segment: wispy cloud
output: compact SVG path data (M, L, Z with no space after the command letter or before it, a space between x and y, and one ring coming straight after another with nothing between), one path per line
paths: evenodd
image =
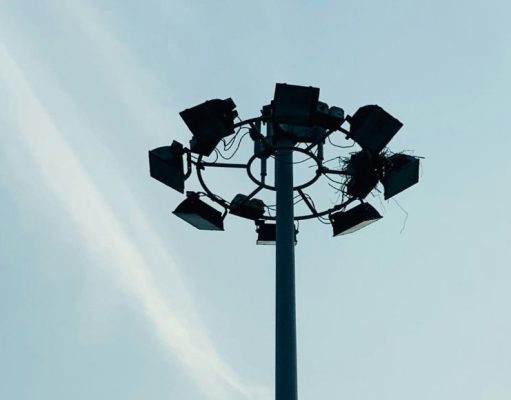
M22 71L5 46L0 46L0 77L3 81L4 94L8 99L8 109L4 111L26 147L27 152L37 165L41 175L48 188L55 196L84 239L91 252L111 266L113 273L126 290L140 303L145 316L152 325L165 348L179 359L209 397L213 395L221 396L227 392L233 392L246 398L254 398L261 392L242 382L229 366L222 360L200 327L179 317L179 313L170 305L153 278L143 252L124 230L118 218L95 185L93 180L79 160L73 149L64 139L58 128L34 93ZM171 254L165 257L173 264Z

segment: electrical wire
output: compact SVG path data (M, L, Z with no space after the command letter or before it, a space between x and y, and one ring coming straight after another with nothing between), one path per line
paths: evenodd
M227 156L223 154L219 151L219 156L225 160L229 160L232 159L239 149L241 144L241 143L247 134L249 134L248 130L247 132L244 133L239 140L236 148L233 153L228 156ZM228 148L230 149L232 146Z
M300 194L298 194L293 197L293 201L297 199L297 198L301 198L301 200L297 200L299 201L294 202L294 205L298 204L299 202L303 200L304 199L302 199ZM273 205L269 205L265 206L268 208L272 208L270 209L276 210L276 204L271 204Z
M354 147L355 143L355 141L353 141L353 143L351 145L345 146L338 145L333 143L329 135L327 138L330 144L334 146L335 147L342 148L346 149L344 148L350 148Z
M403 232L406 226L406 222L407 222L409 214L399 203L396 199L392 198L392 199L396 204L403 212L405 214L405 218L403 221L402 227L400 231L400 235Z
M224 151L229 151L232 147L238 135L241 131L243 129L247 129L249 130L250 128L243 126L242 126L238 128L238 129L230 140L226 142L225 139L222 139L222 143L224 144Z
M313 209L317 212L317 210L314 201L310 195L308 193L302 192L304 195L309 201L312 205ZM317 216L319 217L315 217L322 223L328 225L330 225L330 223L324 221L325 217Z

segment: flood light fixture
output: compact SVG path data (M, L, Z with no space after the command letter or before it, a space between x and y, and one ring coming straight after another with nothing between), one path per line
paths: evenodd
M192 192L187 192L187 198L177 207L173 213L180 218L194 226L200 230L211 230L222 231L224 230L223 223L223 217L222 213L201 200L198 193Z
M334 106L330 107L326 103L322 102L318 102L318 106L314 115L314 121L315 125L319 126L325 129L336 130L340 127L344 120L344 111L342 108Z
M258 245L276 245L276 223L269 223L262 221L256 221L256 230L258 237L256 243ZM297 244L297 235L298 231L295 227L294 243Z
M355 197L359 199L364 199L376 186L378 182L377 167L377 162L378 158L374 157L368 150L362 150L351 155L345 167L345 171L350 177L346 184L346 190L348 195Z
M177 141L173 141L172 145L160 147L149 151L150 176L170 187L182 193L184 192L184 183L185 179L184 175L183 156L184 152L183 145Z
M272 116L273 122L280 123L307 126L313 125L313 118L318 105L320 88L293 85L282 83L277 83L275 89L274 99L272 104L273 108Z
M363 148L377 154L386 147L390 141L403 125L403 124L380 107L376 105L367 105L358 109L353 116L349 118L350 126L349 136Z
M420 163L419 158L410 155L402 154L395 154L386 159L386 166L383 178L381 179L384 189L384 197L386 200L401 192L419 182L419 167Z
M262 200L253 198L247 200L247 196L242 194L237 194L231 202L230 205L230 212L231 214L250 219L257 219L263 216L265 211L265 204Z
M217 99L210 100L196 106L180 112L181 117L190 130L193 136L190 142L190 150L194 153L206 156L210 155L221 140L221 139L234 133L234 119L237 115L236 106L232 99L230 98L223 100Z
M330 218L333 229L333 236L343 235L351 233L356 231L382 218L382 217L374 207L367 203L362 203L346 211L342 211L330 215Z

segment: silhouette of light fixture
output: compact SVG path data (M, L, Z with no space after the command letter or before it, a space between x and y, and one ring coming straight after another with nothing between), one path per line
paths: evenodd
M387 159L386 167L382 181L381 179L384 189L384 198L388 199L419 182L419 158L404 154L394 154Z
M199 194L194 192L187 192L187 198L177 207L173 213L180 218L201 230L215 230L224 231L223 222L223 214L206 203L199 199Z
M313 118L318 105L319 93L319 88L293 85L282 83L277 83L275 89L274 99L272 104L273 108L272 120L277 123L308 126L313 125Z
M247 196L241 194L237 194L231 202L230 205L230 212L231 214L251 219L257 219L263 216L265 211L265 205L263 201L258 199L254 198L247 200Z
M256 230L258 237L256 243L258 245L276 245L276 223L267 223L263 221L256 221ZM295 235L294 240L295 246L297 243L297 235L298 231L295 227Z
M196 106L180 112L180 115L194 136L190 142L190 148L191 152L206 156L210 155L223 137L229 136L234 133L234 119L237 115L236 106L232 99L229 98L224 100L218 99L210 100Z
M380 107L376 105L367 105L358 109L353 116L349 118L350 126L350 130L349 137L359 144L362 148L370 151L373 153L379 153L390 141L399 130L403 124Z
M382 218L382 217L374 207L367 203L362 203L346 211L343 211L330 215L330 218L333 229L333 236L343 235L351 233L356 231Z
M365 198L376 186L378 182L378 178L376 168L376 159L370 152L363 150L352 154L346 166L345 170L350 176L346 184L346 190L348 195L361 199Z
M330 107L325 103L319 101L314 116L314 123L319 126L325 129L338 129L341 125L344 120L344 111L342 108L334 106Z
M184 152L182 144L176 141L173 141L172 145L157 148L150 151L149 152L150 175L155 179L176 190L182 193L184 192L184 175L183 156Z

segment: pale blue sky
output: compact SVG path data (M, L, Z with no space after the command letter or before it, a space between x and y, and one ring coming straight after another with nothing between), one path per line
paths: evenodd
M355 2L315 1L205 1L19 0L0 3L0 207L3 227L0 231L0 399L110 399L273 399L274 343L274 248L256 246L253 225L231 216L223 233L197 231L170 214L182 197L149 177L147 151L176 139L186 143L190 135L177 113L206 99L232 97L242 117L251 117L272 98L275 81L319 86L322 99L352 113L361 105L378 103L405 123L391 144L392 150L412 149L425 158L421 183L396 198L410 216L401 234L404 214L393 201L381 204L376 196L371 202L385 215L380 222L350 236L332 239L330 227L317 223L302 223L296 249L299 380L299 398L348 398L354 400L508 400L511 396L511 295L509 183L510 179L508 109L511 99L511 8L506 1L359 1ZM242 176L211 176L220 192L248 188ZM327 205L336 197L324 187L314 193Z

